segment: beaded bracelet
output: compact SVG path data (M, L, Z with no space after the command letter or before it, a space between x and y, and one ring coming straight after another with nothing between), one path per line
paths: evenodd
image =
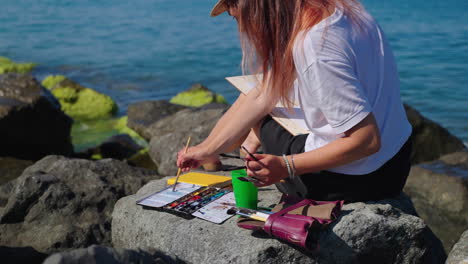
M282 155L284 156L282 156L284 160L288 171L289 177L291 180L294 176L294 175L288 160L285 154Z

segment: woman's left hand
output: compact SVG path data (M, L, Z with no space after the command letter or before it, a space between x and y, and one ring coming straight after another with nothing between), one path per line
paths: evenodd
M265 154L253 154L259 161L255 161L249 154L246 158L247 175L257 178L260 182L254 184L258 187L267 186L278 182L283 179L288 177L288 171L282 157L273 155Z

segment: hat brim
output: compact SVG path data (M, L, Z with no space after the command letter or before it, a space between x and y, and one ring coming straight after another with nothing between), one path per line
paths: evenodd
M228 8L225 2L225 0L219 0L215 5L212 10L210 14L211 17L215 17L225 12Z

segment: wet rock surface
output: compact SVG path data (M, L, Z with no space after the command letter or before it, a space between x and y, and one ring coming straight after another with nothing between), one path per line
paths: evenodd
M468 152L456 152L442 157L440 160L416 165L412 167L404 190L411 198L420 216L424 219L439 238L443 241L446 251L449 252L452 247L463 232L468 229Z
M134 204L136 200L163 188L165 184L165 179L150 182L139 190L137 194L122 198L116 203L113 214L112 231L113 246L147 250L155 248L168 255L190 263L212 263L222 261L226 263L443 263L446 256L440 242L420 218L414 216L415 211L408 197L402 195L393 199L374 202L348 204L344 206L341 217L326 229L317 233L320 249L318 255L311 255L264 235L236 227L236 218L230 219L220 226L198 219L187 220L165 212L144 209ZM260 206L270 206L279 201L280 193L274 188L264 188L259 191Z
M461 140L451 134L448 130L431 120L423 116L415 109L405 104L405 108L407 116L413 128L413 132L411 137L413 144L413 149L411 157L412 164L435 160L446 154L464 150L466 148Z
M72 120L60 110L60 106L57 100L30 75L16 74L0 74L0 147L0 156L8 156L28 160L37 160L47 155L55 154L66 155L70 155L73 151L73 147L71 143L70 132Z
M51 253L73 248L86 247L93 244L110 245L111 215L115 202L121 197L135 193L145 182L160 177L152 171L131 167L123 162L109 159L94 161L67 158L60 156L48 156L26 169L20 177L15 180L6 204L0 217L0 245L11 247L18 247L31 246L42 253Z

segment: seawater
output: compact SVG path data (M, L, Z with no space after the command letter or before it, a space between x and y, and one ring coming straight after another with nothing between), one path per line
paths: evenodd
M227 76L239 75L241 71L239 66L241 55L236 22L226 15L211 19L208 14L216 0L82 0L78 1L66 0L2 0L0 7L0 56L5 56L17 61L32 61L40 64L33 74L40 79L50 74L64 74L85 85L107 94L116 99L123 115L128 105L137 101L167 99L195 83L199 82L222 94L231 102L236 98L238 92L223 79ZM382 26L393 48L397 58L402 87L402 99L431 119L441 124L458 137L468 143L468 89L467 85L468 39L468 1L464 0L391 0L364 0L363 4Z

